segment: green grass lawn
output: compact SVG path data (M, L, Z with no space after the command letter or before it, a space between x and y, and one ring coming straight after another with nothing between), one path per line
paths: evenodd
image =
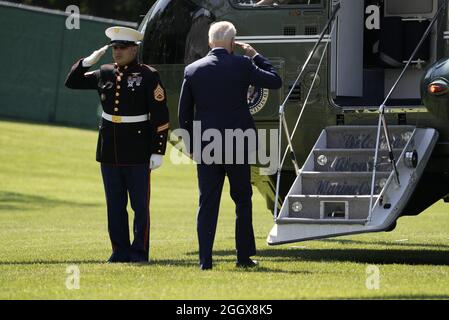
M162 168L152 173L151 226L151 265L105 264L111 250L107 232L104 194L98 163L95 163L96 131L0 121L0 299L302 299L369 298L449 298L449 205L440 202L419 216L401 218L395 231L307 242L268 248L265 239L272 226L272 219L261 195L255 189L254 202L254 226L257 239L259 268L243 271L235 267L234 232L234 210L227 185L224 190L214 251L215 270L202 273L197 266L197 246L195 218L198 193L196 185L196 171L193 165L172 166L167 156ZM80 287L77 291L66 288L67 266L76 265L80 271ZM378 266L380 273L379 290L371 290L366 287L369 265Z

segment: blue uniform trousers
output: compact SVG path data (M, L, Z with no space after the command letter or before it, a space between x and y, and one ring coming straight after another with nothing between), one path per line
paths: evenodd
M199 245L199 253L200 265L207 266L212 266L212 253L213 245L216 229L221 196L225 176L228 176L231 196L236 205L236 215L235 238L237 255L237 259L242 261L256 254L255 239L252 224L252 187L250 181L251 174L250 169L250 165L242 165L210 164L212 165L198 164L197 168L200 194L199 205L197 216L197 229Z
M118 166L102 164L101 169L104 185L107 205L108 223L108 230L112 246L113 253L110 259L113 262L144 262L149 260L149 242L150 220L149 200L150 198L150 172L148 164L140 165ZM134 214L134 219L133 228L134 238L131 245L130 241L127 206L128 200L128 194Z

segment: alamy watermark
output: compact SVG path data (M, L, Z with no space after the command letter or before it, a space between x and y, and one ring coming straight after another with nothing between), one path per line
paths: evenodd
M74 5L70 5L66 8L66 12L68 15L65 25L68 30L75 30L73 29L79 30L80 28L80 10L78 6Z
M378 290L380 289L381 275L380 269L378 266L374 265L368 265L366 269L366 278L365 285L368 290Z
M202 130L201 121L193 121L193 129L191 133L184 129L177 129L172 132L170 139L175 145L170 154L170 159L172 163L178 165L191 163L192 160L198 164L248 164L260 166L260 175L271 175L276 173L278 160L278 129L257 129L250 128L245 130L239 129L224 129L220 130L213 128ZM182 156L179 151L190 156L190 160Z
M71 265L66 268L66 274L68 274L66 278L65 285L68 290L79 290L80 288L80 278L81 276L79 267L76 265Z

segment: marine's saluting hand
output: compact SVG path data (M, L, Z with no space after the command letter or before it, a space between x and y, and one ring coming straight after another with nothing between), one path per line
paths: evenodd
M83 67L90 67L96 64L100 59L106 52L110 45L107 45L95 51L88 57L84 58L82 63Z

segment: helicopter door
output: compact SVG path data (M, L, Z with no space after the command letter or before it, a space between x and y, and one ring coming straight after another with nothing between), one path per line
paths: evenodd
M337 23L332 35L332 55L331 59L332 71L331 92L336 96L363 97L363 43L364 21L364 5L363 1L357 0L340 0L341 7L336 22Z

